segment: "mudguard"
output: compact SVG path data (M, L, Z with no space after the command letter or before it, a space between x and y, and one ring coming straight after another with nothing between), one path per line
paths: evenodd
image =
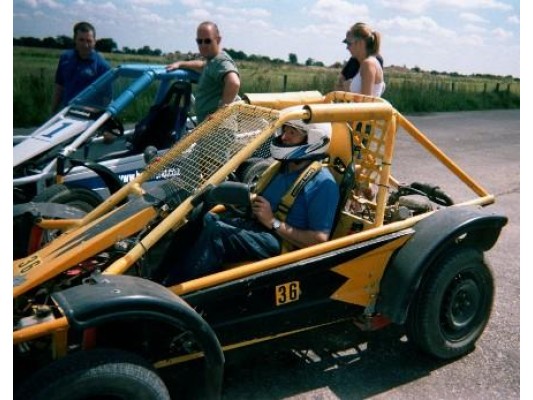
M82 330L109 322L131 317L138 317L161 321L179 328L185 327L193 333L203 349L206 361L205 382L206 398L219 398L221 393L224 357L220 344L214 332L204 319L190 307L187 303L163 286L148 280L132 276L118 275L96 275L91 282L52 294L52 298L63 310L71 327Z
M376 311L384 315L394 323L403 324L406 320L409 306L428 267L446 251L450 246L459 244L474 247L484 251L489 250L495 243L503 227L507 222L507 217L489 212L481 207L470 206L448 207L418 222L413 228L416 232L411 238L392 258L386 269L380 285L380 297L376 305Z

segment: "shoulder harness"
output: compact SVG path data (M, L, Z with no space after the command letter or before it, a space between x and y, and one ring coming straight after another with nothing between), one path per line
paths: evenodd
M283 196L275 212L274 211L275 217L282 221L286 220L288 214L294 203L296 198L304 186L321 170L323 165L321 161L314 161L304 169L304 170L298 177L289 189ZM265 171L258 180L254 192L258 194L261 194L279 170L281 166L281 161L276 161L270 166Z

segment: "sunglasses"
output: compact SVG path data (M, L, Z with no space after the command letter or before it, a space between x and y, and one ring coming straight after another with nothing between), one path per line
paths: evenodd
M204 44L208 45L212 43L213 40L210 38L203 39L197 38L196 41L197 44L200 45Z

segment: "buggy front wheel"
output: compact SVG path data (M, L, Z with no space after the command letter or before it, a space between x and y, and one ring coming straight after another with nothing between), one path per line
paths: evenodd
M482 252L472 248L464 248L456 250L451 250L451 253L432 266L424 278L411 306L407 323L407 333L410 340L425 353L441 359L449 359L459 357L473 350L476 342L481 335L489 319L493 302L494 290L493 278L490 270L484 261Z
M79 400L102 399L131 400L169 400L170 396L166 387L161 378L145 360L134 354L114 349L98 349L94 350L82 351L65 357L46 367L28 379L15 393L15 399L52 400Z

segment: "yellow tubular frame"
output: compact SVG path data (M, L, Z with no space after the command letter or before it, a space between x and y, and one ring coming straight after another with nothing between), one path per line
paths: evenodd
M199 190L209 185L220 183L245 160L277 129L289 120L300 119L309 122L346 122L360 120L386 120L385 152L379 174L375 225L366 230L310 247L297 250L275 257L251 263L173 286L169 289L180 295L288 264L306 258L317 256L380 236L409 228L435 211L433 211L404 220L383 225L388 185L399 185L391 174L391 165L398 125L402 127L408 134L472 190L479 197L454 206L473 205L487 205L494 202L494 196L490 194L448 157L419 130L385 100L346 92L331 92L324 96L317 92L300 92L285 94L250 94L246 99L253 105L234 104L216 113L217 122L231 115L235 107L253 107L279 115L278 120L267 127L247 146L240 151L206 181ZM175 209L124 256L105 269L104 274L123 274L168 232L179 227L193 207L190 196ZM129 195L139 195L143 193L142 184L162 166L151 164L146 170L82 219L76 220L41 220L38 224L41 228L66 230L91 223L111 210ZM64 342L68 323L66 316L55 320L28 327L12 333L15 344L58 332L53 341ZM175 157L191 145L194 140L213 127L213 121L205 121L194 130L198 134L187 137L170 149L164 157ZM307 104L299 110L283 111L274 110L302 104ZM61 343L55 343L59 356L64 350Z

